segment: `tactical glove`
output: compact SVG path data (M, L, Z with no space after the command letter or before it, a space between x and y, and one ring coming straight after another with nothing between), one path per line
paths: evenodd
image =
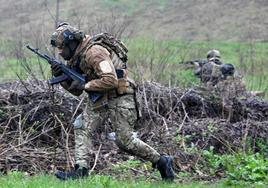
M69 90L84 90L85 88L85 84L82 83L76 80L73 80L69 88Z
M63 73L59 64L55 64L55 63L51 65L52 75L56 77L61 75Z

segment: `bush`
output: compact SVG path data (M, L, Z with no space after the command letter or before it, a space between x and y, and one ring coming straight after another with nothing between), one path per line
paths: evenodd
M268 184L268 161L263 155L259 153L253 154L246 154L241 152L233 154L223 155L218 155L213 153L213 147L209 151L205 150L203 153L203 157L206 159L209 164L210 170L211 175L220 169L223 169L227 178L226 183L229 185L256 183L257 184Z

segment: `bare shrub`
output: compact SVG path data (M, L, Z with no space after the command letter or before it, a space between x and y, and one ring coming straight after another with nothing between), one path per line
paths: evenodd
M112 13L111 14L111 15L100 17L95 17L94 14L88 16L91 17L91 19L88 19L88 21L86 24L87 27L85 28L88 33L92 35L97 33L106 32L110 33L116 37L119 38L125 37L126 38L130 37L134 31L132 23L133 23L132 19L130 17L126 16L118 17L116 14ZM92 19L93 17L94 19L93 23L92 20Z

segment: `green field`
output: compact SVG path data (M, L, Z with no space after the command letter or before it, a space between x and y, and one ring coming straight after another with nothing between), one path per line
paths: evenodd
M258 42L252 43L226 42L221 41L217 42L212 42L196 41L190 42L178 40L158 41L146 38L136 38L124 40L129 49L129 65L132 76L135 80L149 80L156 81L176 87L187 87L199 83L198 79L194 77L193 70L185 67L181 62L189 60L204 59L206 58L206 52L211 49L218 49L221 53L223 62L234 64L239 74L242 75L248 90L253 90L264 91L267 98L268 86L267 58L268 48L268 43ZM5 57L1 62L0 77L1 82L18 79L18 75L22 78L27 78L28 73L32 73L40 78L49 78L49 65L45 62L38 59L24 48L25 58L19 59L9 56ZM6 49L6 54L11 53L10 49Z
M185 66L181 66L179 62L190 60L205 59L207 51L211 49L218 49L221 53L223 62L234 64L239 74L243 76L249 90L257 90L268 91L268 86L267 59L266 55L268 52L268 43L250 43L228 42L218 41L220 42L211 42L197 41L189 42L177 40L165 41L154 41L146 39L135 39L130 45L130 63L141 59L139 65L144 69L150 69L144 72L148 74L152 68L156 70L153 72L157 75L156 69L159 70L159 65L164 65L164 69L161 69L165 79L172 78L173 82L175 79L177 83L192 83L195 79L189 70L185 70ZM145 75L147 79L154 79L152 75Z

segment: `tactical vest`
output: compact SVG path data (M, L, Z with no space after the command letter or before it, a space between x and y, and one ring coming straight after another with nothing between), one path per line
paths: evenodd
M108 33L99 33L101 34L97 34L91 37L91 39L90 39L86 49L88 49L94 45L100 45L107 49L112 55L113 53L113 52L117 55L122 62L123 64L122 68L125 69L127 68L127 61L128 59L127 54L128 50L124 44L120 40L116 38L112 35ZM116 63L114 62L113 62L114 64Z
M116 38L112 35L108 33L100 33L91 37L85 46L80 50L79 55L78 53L74 59L74 62L77 62L73 64L72 67L76 69L80 69L80 63L81 59L77 60L77 56L80 59L82 54L94 45L99 45L103 47L108 50L112 57L111 58L112 61L116 69L126 69L127 67L127 61L128 59L127 54L128 50L124 44L120 40Z
M111 59L115 69L118 79L118 87L114 90L109 91L106 93L102 93L105 95L99 99L95 97L95 100L94 105L96 109L99 106L103 106L103 105L109 98L113 98L118 96L121 95L128 94L132 94L135 92L134 87L135 89L135 84L132 80L127 77L127 59L128 61L127 53L128 51L126 47L121 41L110 34L108 33L101 33L91 37L85 46L80 52L80 54L82 54L88 50L93 46L95 45L99 45L103 47L108 50L111 55ZM89 97L94 99L94 95L90 94ZM79 64L75 66L77 67L81 66Z
M222 79L221 66L217 64L212 61L211 61L207 63L202 67L201 78L202 82L207 83L205 84L213 85L213 86L217 84L219 80L221 80Z
M94 45L99 45L107 49L111 55L111 60L114 65L118 79L118 83L117 94L122 95L120 94L130 93L134 93L131 91L131 87L135 87L135 83L127 77L127 61L128 59L127 54L128 50L126 46L118 39L112 35L108 33L100 33L91 37L86 48L86 50L90 48Z

